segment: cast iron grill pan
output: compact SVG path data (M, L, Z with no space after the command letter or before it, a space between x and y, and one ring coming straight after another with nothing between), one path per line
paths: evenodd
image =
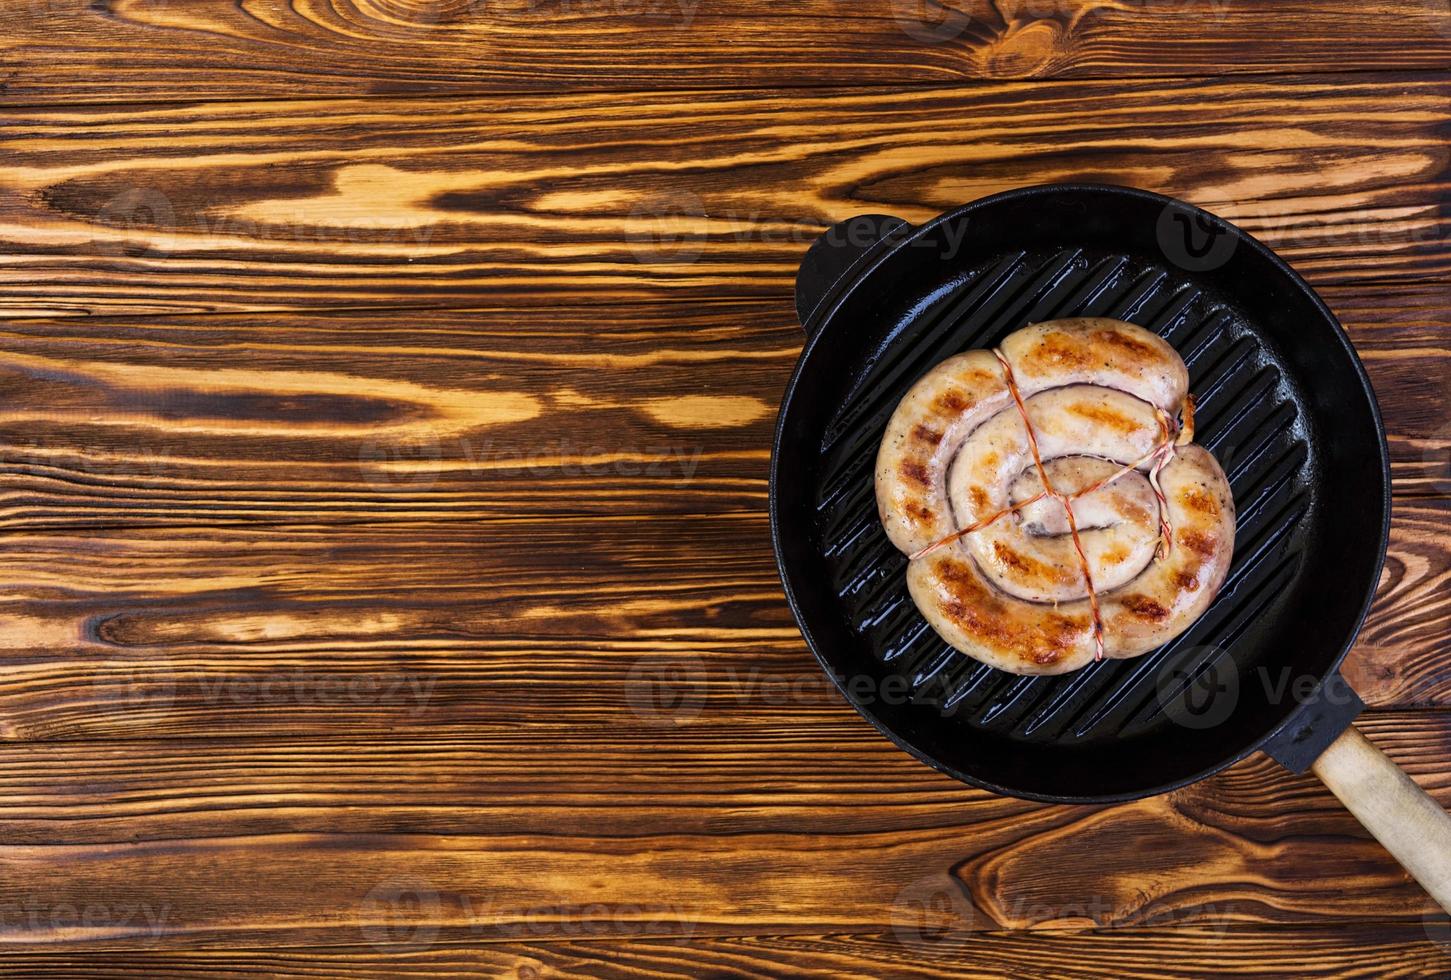
M890 737L935 766L1000 792L1045 799L1120 799L1168 789L1230 764L1262 742L1287 716L1286 683L1333 672L1358 626L1378 573L1385 529L1383 476L1378 419L1362 373L1325 369L1344 334L1312 293L1257 243L1225 224L1209 231L1234 236L1235 247L1226 259L1179 250L1174 233L1191 246L1194 228L1164 221L1165 199L1120 189L1060 186L988 199L918 230L883 224L884 242L846 253L858 262L805 320L810 342L783 406L773 471L774 523L783 576L807 640L849 697ZM1197 403L1195 440L1215 453L1229 477L1238 515L1234 563L1218 598L1189 631L1157 650L1133 660L1099 662L1067 676L1021 677L992 669L948 647L917 612L905 587L906 559L888 541L877 516L873 484L875 455L887 420L907 388L933 365L960 351L990 346L1025 324L1069 316L1108 316L1139 324L1164 336L1184 357ZM1348 465L1358 442L1360 478Z

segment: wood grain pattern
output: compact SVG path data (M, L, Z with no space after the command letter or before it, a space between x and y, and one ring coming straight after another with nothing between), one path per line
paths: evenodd
M801 330L781 304L704 302L696 304L658 303L627 308L545 305L460 312L180 317L103 322L86 319L14 322L0 334L0 396L15 406L0 423L0 522L14 528L99 524L331 523L600 514L700 513L764 508L769 449L778 401L800 348Z
M1446 506L1444 498L1433 503L1393 506L1394 536L1409 546L1389 549L1375 606L1358 639L1355 652L1344 664L1345 678L1374 703L1404 705L1451 706L1451 660L1447 659L1448 639L1441 631L1451 622L1451 536L1439 523ZM1425 522L1429 519L1438 525L1434 530Z
M780 593L764 511L769 444L779 397L800 347L791 283L806 245L833 220L872 210L919 221L986 193L1056 179L1136 184L1209 206L1273 246L1310 278L1345 323L1380 394L1394 463L1394 531L1377 601L1345 672L1372 704L1363 730L1443 806L1451 805L1451 352L1447 202L1451 192L1451 8L1442 0L946 0L812 1L768 8L755 0L5 0L0 45L0 945L0 976L655 977L1451 977L1451 923L1314 777L1290 775L1260 754L1175 794L1113 807L1045 806L974 791L912 760L849 709L808 654Z
M775 409L803 340L790 304L780 300L653 302L623 307L554 303L478 310L58 319L13 322L0 331L0 395L10 406L0 420L0 527L34 529L95 525L336 524L398 520L474 520L500 517L695 513L764 509ZM1414 289L1331 287L1324 296L1345 322L1381 396L1398 497L1451 493L1451 432L1443 408L1451 402L1451 339L1437 322L1445 293L1430 285Z
M941 5L914 0L839 3L821 0L771 8L756 0L620 0L586 3L515 0L333 0L310 4L224 4L194 0L13 0L0 53L4 74L0 98L11 104L312 97L323 95L430 94L571 90L933 83L986 78L1122 77L1247 72L1444 68L1451 64L1451 12L1434 0L1385 0L1369 6L1309 0L1138 0L1128 3L1105 0L957 0Z
M1451 494L1451 422L1446 413L1451 401L1451 346L1451 332L1447 331L1448 297L1443 284L1421 287L1380 286L1323 288L1319 291L1351 335L1358 354L1370 376L1387 423L1387 438L1391 449L1394 492L1399 496L1431 496Z
M1256 755L1214 779L1162 797L1111 807L1049 806L998 797L962 786L900 754L857 718L756 725L750 731L714 723L667 738L639 723L593 731L559 724L549 733L500 726L454 737L11 745L0 747L0 865L5 869L0 905L17 949L55 943L122 948L301 945L328 940L413 948L460 941L615 939L887 932L910 939L972 932L1195 928L1219 932L1249 924L1398 923L1438 935L1430 901L1313 776L1292 776ZM1451 801L1451 779L1442 762L1451 745L1451 712L1372 714L1365 731L1444 805Z
M326 527L96 529L8 534L6 541L6 597L0 604L0 738L174 737L435 730L561 722L597 727L648 719L666 731L704 715L741 721L841 716L849 710L808 654L783 600L764 516L751 514L496 521L469 526L407 523ZM1363 696L1376 705L1451 704L1451 676L1446 669L1451 500L1398 502L1387 577L1347 672Z
M1136 929L1069 932L938 934L919 939L888 933L637 940L584 940L432 945L425 949L390 950L369 946L187 952L19 953L6 958L10 966L28 976L180 978L196 976L250 978L260 975L295 980L325 975L388 979L447 975L574 980L629 974L690 980L702 977L768 980L784 976L814 976L859 980L922 978L1077 980L1088 974L1138 980L1281 976L1419 980L1445 974L1448 955L1443 945L1417 926L1400 923L1375 923L1314 928Z
M1451 269L1441 207L1447 188L1451 80L1439 74L1351 74L1320 77L997 84L958 88L572 95L434 100L370 99L0 111L0 251L0 312L12 315L203 312L338 307L528 305L542 293L594 302L632 302L666 293L689 298L787 297L804 246L831 222L863 211L894 212L913 222L996 190L1054 180L1104 180L1164 191L1216 210L1275 247L1317 284L1432 283Z

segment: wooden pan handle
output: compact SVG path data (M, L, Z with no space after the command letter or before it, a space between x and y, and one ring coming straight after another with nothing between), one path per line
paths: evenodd
M1337 738L1312 765L1312 770L1446 911L1451 912L1451 817L1422 788L1352 726Z

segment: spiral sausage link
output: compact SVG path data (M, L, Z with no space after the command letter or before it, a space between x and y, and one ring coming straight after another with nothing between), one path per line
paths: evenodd
M929 371L902 399L888 425L876 462L878 511L891 541L911 558L907 573L909 592L926 619L949 644L983 662L1021 675L1071 672L1098 657L1132 657L1151 650L1187 629L1212 601L1227 573L1233 549L1234 508L1226 478L1211 454L1192 443L1192 409L1185 366L1168 342L1139 327L1113 319L1082 318L1041 323L1011 334L996 351L971 351L948 359Z

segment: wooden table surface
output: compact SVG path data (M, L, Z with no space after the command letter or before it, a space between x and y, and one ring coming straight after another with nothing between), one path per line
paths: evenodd
M951 0L801 0L0 0L0 583L0 972L30 975L176 976L827 977L1451 976L1451 924L1321 785L1258 756L1172 795L1109 807L1035 805L963 787L890 746L826 684L793 624L774 568L765 509L769 448L778 399L801 346L791 287L804 248L831 221L870 210L917 220L990 192L1057 179L1129 183L1206 205L1270 243L1316 286L1350 331L1380 395L1394 461L1394 524L1380 596L1346 670L1371 706L1363 730L1444 804L1451 805L1451 15L1446 0Z

